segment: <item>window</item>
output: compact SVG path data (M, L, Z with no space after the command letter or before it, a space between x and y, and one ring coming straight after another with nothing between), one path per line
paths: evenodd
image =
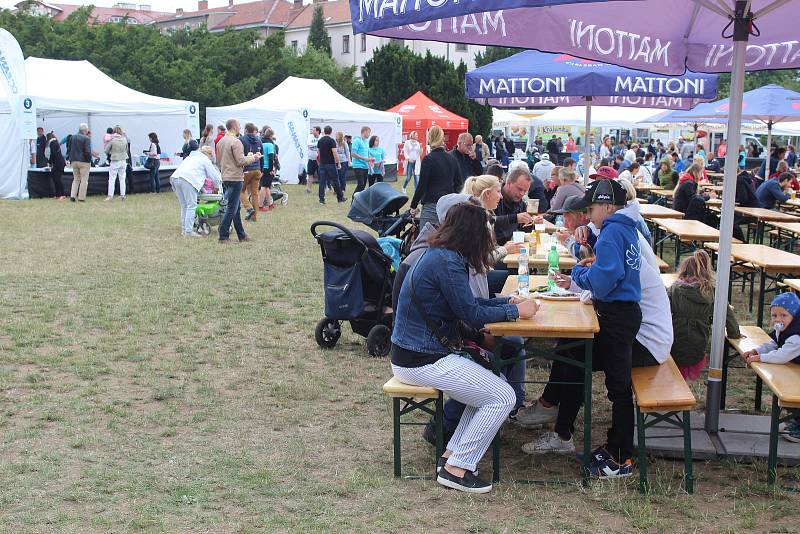
M455 50L458 52L467 52L468 50L468 45L463 43L457 43L455 46Z
M293 40L292 42L291 40L291 48L294 53L297 53L298 49L298 42L297 40Z
M391 38L389 41L390 43L395 44L402 47L405 46L404 40L403 39L399 39Z
M366 34L362 34L361 37L361 44L360 51L362 52L366 52L367 48L367 38Z
M342 44L342 53L345 54L349 54L350 52L350 36L348 35L344 35L342 39L343 39Z

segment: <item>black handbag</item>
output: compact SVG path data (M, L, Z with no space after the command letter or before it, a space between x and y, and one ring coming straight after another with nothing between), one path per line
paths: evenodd
M416 267L420 262L425 253L424 252L409 274L409 285L412 301L418 312L423 319L427 326L433 333L449 353L456 354L468 358L488 370L494 371L494 367L491 359L491 353L481 347L473 340L469 340L465 343L461 337L452 340L446 333L444 324L437 326L434 322L427 314L423 306L419 303L414 288L413 277ZM464 328L470 328L467 324Z

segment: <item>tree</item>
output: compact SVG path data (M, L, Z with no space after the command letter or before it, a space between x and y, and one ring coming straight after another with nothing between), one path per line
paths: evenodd
M475 57L476 68L511 56L521 51L520 49L504 47L498 47L490 46L485 48L485 52L478 52Z
M800 70L792 69L778 70L764 71L748 73L744 80L744 90L749 91L770 84L774 84L779 85L791 90L800 91ZM726 73L720 75L718 86L718 100L730 97L730 74Z
M325 53L330 57L332 53L329 35L325 26L325 17L322 4L315 4L308 39L308 46L317 50Z
M390 43L375 52L372 59L366 62L362 70L364 83L368 97L373 106L378 109L387 109L406 99L419 90L415 82L414 69L419 57L405 47L394 43Z

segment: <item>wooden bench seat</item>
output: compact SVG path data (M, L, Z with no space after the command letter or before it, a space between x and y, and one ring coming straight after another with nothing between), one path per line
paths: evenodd
M779 423L792 421L796 417L795 410L800 409L800 365L792 363L782 364L774 364L759 362L754 362L749 365L759 378L773 392L771 415L769 452L768 459L768 484L772 485L776 482L777 474L777 451L779 439ZM786 416L780 417L783 409L791 410Z
M750 325L746 326L740 326L740 331L743 337L737 338L726 337L726 343L729 348L726 348L724 352L725 356L723 363L722 388L720 403L720 409L725 409L727 384L728 374L730 362L730 349L732 349L741 356L743 354L770 340L769 336L762 328L755 325ZM763 386L761 379L757 377L755 391L754 407L756 411L761 411L761 401Z
M412 425L421 425L417 422L402 423L401 417L409 412L421 411L433 417L437 439L437 445L435 449L434 470L439 457L444 452L443 431L443 395L441 391L430 387L423 387L406 384L393 377L383 385L383 390L386 395L392 398L394 438L393 442L394 456L394 477L401 477L401 425L405 424Z
M662 364L657 366L637 367L632 369L632 388L635 396L636 406L640 484L640 491L644 493L648 490L647 475L646 429L660 422L665 422L682 429L684 444L684 486L688 494L693 492L692 457L690 411L696 404L696 400L671 356ZM650 414L652 421L648 423L648 414Z
M657 256L656 257L660 272L664 273L668 271L669 267L669 265L661 258Z

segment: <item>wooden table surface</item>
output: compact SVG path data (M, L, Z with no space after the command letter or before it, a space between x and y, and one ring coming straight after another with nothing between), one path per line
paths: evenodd
M559 267L562 269L570 269L575 266L577 262L575 258L566 251L562 251L560 254ZM529 267L544 268L548 266L548 262L547 255L543 254L537 254L529 257ZM514 268L518 268L518 260L519 254L509 254L503 259L503 263L509 267Z
M800 198L791 199L790 197L783 205L788 206L794 208L800 208Z
M800 221L798 222L769 222L770 226L774 227L783 231L791 233L796 235L800 235Z
M658 219L665 218L682 219L685 215L678 211L662 206L655 204L646 204L640 206L642 217L646 219Z
M512 296L517 294L518 284L518 275L509 275L501 291L501 295ZM533 289L539 286L547 285L548 275L531 275L529 278L529 287Z
M762 379L764 383L779 399L779 405L786 408L796 408L800 407L800 394L797 385L800 380L800 365L792 363L784 364L773 364L761 362L754 362L749 365L757 375Z
M718 241L720 234L718 230L699 221L694 220L672 219L657 219L656 224L670 233L674 234L680 239L684 241L698 241L702 242L711 241Z
M761 221L800 222L800 217L793 215L763 208L739 207L735 207L734 211L739 214L757 219Z
M657 189L659 190L654 190L651 192L655 195L670 199L674 198L675 190Z
M703 190L713 191L717 193L722 193L723 189L723 185L714 185L709 183L705 183L701 182L698 187Z
M662 190L661 186L653 184L637 184L633 183L634 187L637 191L642 192L651 192L659 190Z
M752 264L768 272L779 273L800 273L800 256L792 253L758 244L731 244L731 253L734 259ZM718 252L719 248L719 243L706 243L705 247Z
M713 178L720 179L724 178L724 173L718 172L706 171L706 175L710 178Z
M800 279L784 279L783 282L786 286L793 290L793 291L800 292Z
M677 273L663 273L660 275L665 288L669 289L674 283L677 279Z
M533 319L522 319L512 322L491 323L484 326L494 336L519 336L524 337L590 339L599 331L599 324L593 306L583 304L579 301L561 301L537 300L541 307Z
M551 234L555 232L557 228L556 225L544 219L544 222L538 224L544 224L545 232ZM528 236L525 240L529 239L530 234L534 229L534 225L523 227L521 231L527 232Z

